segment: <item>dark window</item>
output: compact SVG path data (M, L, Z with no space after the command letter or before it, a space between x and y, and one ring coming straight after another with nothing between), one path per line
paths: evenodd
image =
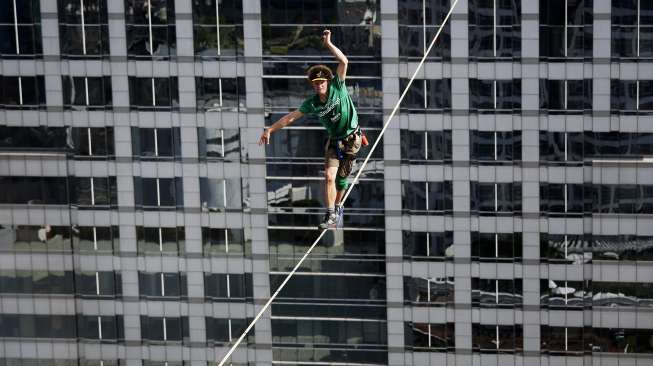
M131 108L140 109L177 109L179 106L178 83L177 77L168 77L144 78L129 76L129 82L130 104Z
M450 130L440 131L415 131L402 129L400 132L401 146L401 159L411 162L430 161L436 161L451 160L452 156L452 133Z
M153 273L143 272L139 272L139 293L141 297L159 300L179 300L179 299L187 296L187 279L185 273L171 273L159 272Z
M141 338L145 341L187 341L189 337L189 328L188 317L162 317L140 316L141 330Z
M470 111L480 113L511 113L515 110L521 109L521 79L507 80L492 80L470 79Z
M306 343L316 345L328 345L332 347L336 345L363 347L367 345L383 345L387 344L387 325L385 321L372 321L350 320L346 319L338 320L294 319L271 319L273 344L284 343Z
M132 127L131 131L132 141L132 155L144 159L150 159L181 158L181 143L180 130L178 127L172 128L144 128Z
M202 227L202 239L205 255L209 254L218 253L241 254L247 256L251 255L251 239L246 237L244 229L226 228L214 228Z
M267 179L268 206L275 207L324 207L324 186L323 179L318 180L300 179ZM348 200L348 206L352 207L370 209L382 209L384 204L383 193L383 182L378 180L362 180L357 183L358 189L352 190Z
M77 158L110 157L114 155L114 134L113 127L103 127L93 128L79 127L81 128L73 127L70 132L71 132L74 152Z
M546 59L553 60L565 58L573 58L588 59L592 57L593 7L593 0L550 0L540 2L540 57Z
M102 227L73 226L73 244L76 251L80 252L95 251L112 253L114 249L119 243L119 230L118 226Z
M45 84L43 76L0 76L0 106L10 109L14 108L25 109L33 109L44 108L46 103Z
M238 338L245 330L251 321L251 319L233 319L215 318L205 317L207 344L218 343L226 344ZM255 334L255 328L252 328L244 339L247 344L254 342Z
M551 113L562 112L583 112L592 109L592 80L588 79L584 80L558 80L540 79L540 109L545 110Z
M540 162L582 162L584 158L584 144L588 144L582 132L562 132L540 131L539 146Z
M385 277L381 276L354 276L345 274L341 274L337 276L317 275L311 275L307 274L295 277L292 281L287 283L283 290L280 293L280 297L287 301L301 302L314 301L325 299L329 301L338 300L370 304L383 302L385 305L386 293L386 286ZM270 284L271 290L275 291L287 275L270 275Z
M421 232L403 231L402 237L403 249L403 255L413 257L445 258L453 258L453 232L449 231L445 232Z
M73 339L77 337L75 329L71 324L75 324L76 315L52 315L12 314L4 313L0 315L0 337L19 338L38 338Z
M134 177L134 187L135 205L146 209L165 208L179 208L183 207L183 180L181 177L169 178L148 178Z
M591 329L592 352L605 352L619 354L649 354L653 353L653 346L651 343L651 334L650 329L635 329L613 328L597 328L595 327Z
M522 325L518 324L512 325L502 325L484 324L472 323L472 350L490 353L496 352L499 353L507 353L518 352L523 349L523 330Z
M197 109L201 111L246 111L246 90L244 77L230 78L216 78L196 77L196 95Z
M91 207L95 209L102 208L117 207L117 184L116 177L77 177L72 180L71 193L74 197L70 202L80 207Z
M85 109L83 108L97 109L112 108L111 76L95 77L84 77L62 76L63 96L63 104L66 109Z
M653 185L609 185L592 185L592 191L591 201L593 205L592 212L597 213L601 213L648 214L653 213Z
M589 261L592 257L590 243L581 235L566 235L558 234L540 233L540 257L542 261L569 263L583 263Z
M0 4L3 10L0 16L0 57L5 58L33 58L42 56L41 14L39 0L3 0Z
M113 298L122 294L122 290L121 275L112 271L102 271L100 272L84 272L76 274L75 287L76 293L84 298Z
M417 60L421 59L435 36L447 13L451 5L449 0L406 0L398 2L399 28L399 56L406 60ZM451 46L450 23L446 23L437 41L426 58L429 60L450 60L451 54Z
M402 181L402 209L412 211L448 211L452 210L453 201L452 194L452 181L438 182L422 182Z
M590 328L574 327L563 327L542 325L540 333L541 345L542 352L547 352L551 354L578 353L585 351L591 351L592 337L592 331Z
M469 0L469 54L472 59L495 58L519 59L521 55L521 0Z
M521 211L521 185L519 182L509 183L488 183L471 181L470 184L470 193L471 203L470 207L472 211L477 211L481 214L497 214L501 213L512 214L519 214Z
M583 184L542 183L540 184L540 212L556 215L575 214L582 214L591 208L591 198L590 193Z
M472 300L472 305L484 307L507 307L520 306L522 302L523 287L521 279L494 279L478 278L474 277L471 282L472 286L471 296Z
M136 229L138 252L141 254L163 253L176 254L185 250L185 231L184 227L147 227L137 226Z
M453 304L454 300L454 277L432 278L410 277L404 277L404 301L407 305L418 306L428 306Z
M451 79L415 79L402 102L402 106L401 111L408 112L451 110ZM403 91L408 85L409 79L400 78L400 90Z
M0 126L0 149L5 150L51 150L64 151L69 148L69 138L70 130L65 127L47 127L43 126L37 127L14 127Z
M242 0L230 0L226 1L210 0L193 0L193 27L195 55L204 58L227 58L242 57L244 46L243 17Z
M227 274L205 273L204 277L205 297L212 299L219 299L223 301L227 299L241 301L247 298L251 299L253 285L251 273L239 274Z
M4 270L0 270L0 293L11 294L58 294L69 295L74 294L73 287L73 271L58 271Z
M215 159L238 160L240 157L240 129L234 129L200 128L197 129L199 146L199 157L207 159Z
M520 260L522 256L522 234L517 232L511 233L491 233L471 232L471 255L473 259L484 261L509 261Z
M47 205L53 204L60 205L65 205L69 203L67 186L68 179L65 177L40 177L12 176L10 177L0 177L0 203L8 204Z
M176 33L174 0L152 0L145 2L141 0L125 0L125 14L127 50L128 57L133 58L147 58L166 59L176 56Z
M58 0L58 7L61 55L65 57L77 58L82 57L106 57L110 54L109 49L109 39L107 5L106 1L102 0L85 0L82 2L75 0Z
M404 339L406 347L414 352L424 352L445 351L455 349L455 323L435 324L406 322L404 330Z
M19 225L15 226L0 226L1 237L0 244L5 251L26 252L32 251L41 252L51 252L70 251L71 245L71 231L69 226L56 226L48 225L38 226Z
M371 231L345 230L343 234L343 241L342 245L335 248L329 248L326 244L329 242L323 238L321 242L324 249L327 253L336 253L341 256L352 256L356 258L356 265L352 265L352 271L364 264L359 255L364 254L370 256L378 256L382 257L385 252L385 235L383 231ZM289 257L293 258L293 266L296 261L295 257L302 256L314 238L314 232L310 230L268 229L268 238L271 256L285 257ZM343 264L339 269L345 268Z
M510 131L506 132L496 131L482 131L472 130L470 132L471 160L476 160L480 162L508 162L517 160L521 160L521 131Z
M612 57L617 58L648 58L653 57L653 4L647 1L635 0L613 0L611 13L612 19Z

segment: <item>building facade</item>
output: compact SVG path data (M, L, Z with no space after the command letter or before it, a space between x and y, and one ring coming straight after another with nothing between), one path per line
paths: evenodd
M323 214L323 131L316 119L307 118L273 135L271 145L257 146L262 128L297 107L311 91L303 73L314 63L336 64L320 42L322 29L330 28L334 42L350 59L347 84L366 135L374 142L453 2L449 0L357 0L333 1L261 0L0 0L0 225L0 366L56 365L121 366L210 366L216 364L318 235L316 227ZM460 0L346 204L345 230L328 233L231 358L232 365L650 365L653 361L653 2L641 0Z

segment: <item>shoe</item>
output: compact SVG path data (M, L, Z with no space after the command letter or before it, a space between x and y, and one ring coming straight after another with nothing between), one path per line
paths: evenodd
M338 228L342 228L343 227L344 213L344 206L338 205L336 205L335 210L335 212L337 216L337 226Z
M322 223L319 224L319 228L323 230L331 228L335 228L338 220L338 215L334 212L327 212Z

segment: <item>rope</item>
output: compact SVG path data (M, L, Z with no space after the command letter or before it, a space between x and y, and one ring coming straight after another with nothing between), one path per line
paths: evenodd
M352 189L358 181L365 167L376 148L386 130L397 111L406 94L422 66L448 20L449 19L458 0L454 0L453 4L448 12L429 46L423 56L406 87L402 93L399 99L383 127L378 137L373 145L350 186L341 200L343 206ZM295 273L324 235L328 229L324 229L299 261L274 293L260 310L256 316L222 359L218 366L223 366L227 360L249 332L275 299L286 284Z

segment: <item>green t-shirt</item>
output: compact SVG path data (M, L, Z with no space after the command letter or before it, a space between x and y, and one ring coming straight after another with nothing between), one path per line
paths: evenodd
M344 82L336 75L329 81L328 92L328 97L325 103L321 102L317 94L310 97L305 100L300 107L299 111L305 114L310 114L318 116L320 122L326 129L329 136L333 138L344 138L354 131L358 126L358 121L357 114Z

